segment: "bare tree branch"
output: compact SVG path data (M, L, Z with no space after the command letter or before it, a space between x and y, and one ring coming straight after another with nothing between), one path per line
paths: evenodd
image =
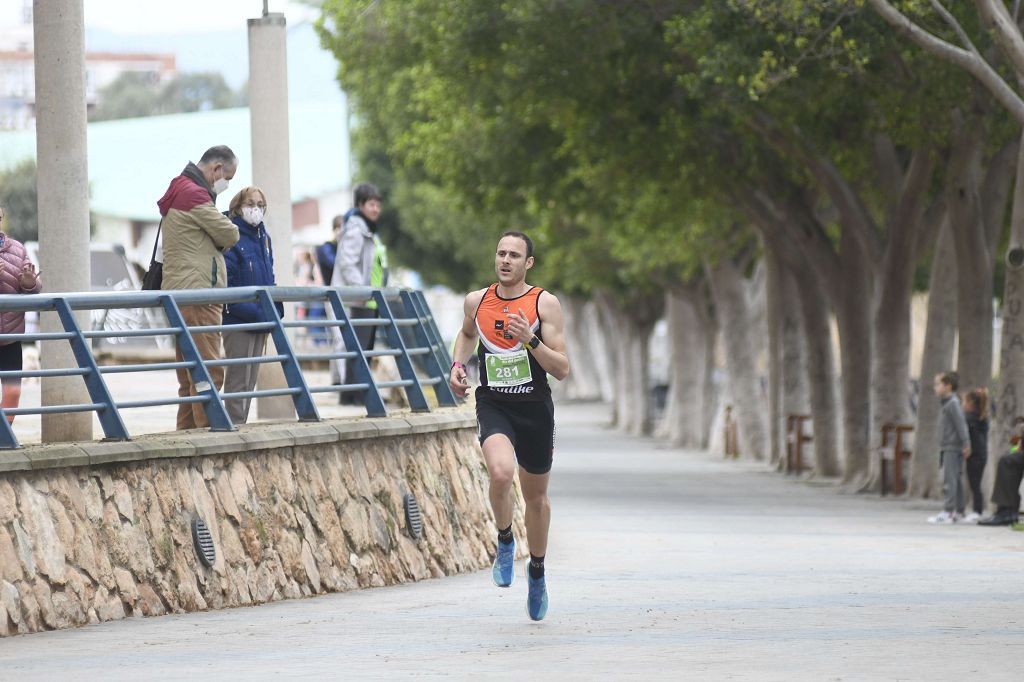
M976 54L945 41L926 30L896 9L888 0L867 0L868 4L887 22L921 48L961 68L972 75L989 90L1002 105L1020 124L1024 126L1024 100L999 74L988 62ZM979 5L986 4L992 0L975 0Z
M765 136L768 142L790 158L803 164L828 195L839 211L844 229L850 230L862 247L869 262L877 263L881 261L883 245L878 233L877 225L858 194L831 160L820 155L797 130L782 131L773 119L763 112L757 112L749 122L753 129Z
M988 245L991 255L995 252L1000 233L1005 224L1009 191L1016 168L1020 140L1016 139L1007 144L991 158L982 189L982 199L981 203Z
M973 54L980 58L980 54L968 35L959 22L947 9L939 0L929 0L932 7L940 16L954 31L960 40L963 47Z
M921 230L923 216L934 165L934 156L929 148L918 148L913 154L906 173L901 184L900 198L895 210L890 213L888 234L890 250L894 249L898 252L906 251L912 254L916 252L917 240Z
M975 0L975 4L982 19L993 31L996 41L1013 67L1019 81L1024 78L1024 39L1018 26L1011 16L1003 0Z
M899 199L899 188L902 181L903 170L899 160L891 137L883 133L877 133L873 138L873 155L879 188L885 196L890 207L895 206Z

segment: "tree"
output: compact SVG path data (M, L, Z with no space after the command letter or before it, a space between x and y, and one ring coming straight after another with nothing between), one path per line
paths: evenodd
M1024 84L1024 36L1021 31L1020 3L1014 3L1012 11L1000 0L974 0L976 15L970 17L987 30L980 38L993 39L1010 71L1009 77L1001 73L992 51L985 48L968 25L938 0L929 0L927 7L920 3L900 3L909 11L905 12L887 0L865 0L873 9L902 35L930 54L963 70L983 85L1018 124L1024 126L1024 100L1018 91ZM1005 443L1015 416L1021 414L1024 397L1024 258L1024 131L1016 163L1016 182L1013 191L1010 244L1006 254L1008 263L1004 284L1000 371L996 397L996 426L992 439L996 451ZM922 22L929 20L940 27L930 31ZM991 480L991 467L985 476Z
M5 233L22 242L38 240L38 219L36 178L37 177L35 160L29 159L8 170L0 173L0 206L4 208L5 218L2 228Z
M149 74L129 71L121 74L110 84L99 91L96 108L90 112L89 120L96 121L152 116L159 113L159 87Z
M239 105L243 98L247 100L247 85L237 95L218 73L182 73L161 86L149 74L134 72L125 72L99 92L97 107L90 114L90 120L98 121L227 108Z
M228 108L235 105L236 96L220 73L185 73L177 75L162 88L158 100L159 110L163 113L183 113Z

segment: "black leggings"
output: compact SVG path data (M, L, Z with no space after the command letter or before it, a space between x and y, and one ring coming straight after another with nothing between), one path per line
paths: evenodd
M981 484L983 473L987 459L985 456L974 455L966 460L966 471L971 493L973 510L980 515L983 513L984 505L984 500L981 488Z

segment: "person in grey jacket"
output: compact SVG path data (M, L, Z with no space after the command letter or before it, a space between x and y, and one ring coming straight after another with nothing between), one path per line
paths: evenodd
M939 426L940 436L940 465L943 471L944 511L928 519L929 523L948 524L963 519L966 501L963 480L963 469L964 461L971 456L971 444L967 423L959 400L956 394L959 378L956 372L950 371L936 376L934 384L935 393L942 403Z
M382 210L381 194L373 184L361 183L354 188L355 212L348 218L339 237L333 275L330 282L330 286L357 286L381 288L387 285L388 273L387 250L377 234L377 223ZM374 346L376 327L359 327L354 330L363 350L371 350ZM360 306L352 306L349 316L354 319L377 317L376 303L371 300ZM339 399L340 404L363 404L362 392L342 392ZM353 382L354 360L349 358L345 364L343 373L339 372L342 382L349 383Z

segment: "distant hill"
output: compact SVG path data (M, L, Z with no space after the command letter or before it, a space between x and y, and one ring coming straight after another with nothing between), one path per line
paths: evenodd
M220 72L230 86L236 90L248 80L248 49L247 28L243 21L237 30L153 35L122 34L98 29L86 28L86 50L119 52L136 51L166 52L175 53L178 71L195 72ZM312 24L304 22L288 26L289 98L292 102L312 101L323 102L341 101L345 98L336 80L337 64L332 54L322 49Z

